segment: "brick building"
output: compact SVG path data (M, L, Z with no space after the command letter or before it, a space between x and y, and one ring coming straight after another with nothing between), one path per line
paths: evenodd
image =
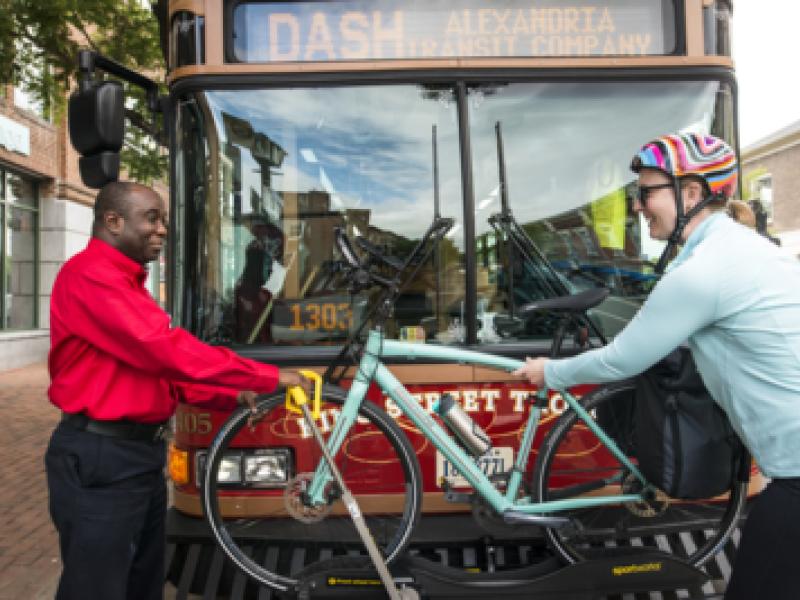
M742 150L743 196L747 200L760 203L765 212L770 233L780 239L783 247L800 258L800 119L749 146Z
M0 243L0 371L43 360L48 349L49 303L51 289L56 273L65 260L86 245L90 230L95 192L82 185L78 171L77 155L70 145L66 123L55 124L46 117L46 111L21 90L10 86L0 86Z

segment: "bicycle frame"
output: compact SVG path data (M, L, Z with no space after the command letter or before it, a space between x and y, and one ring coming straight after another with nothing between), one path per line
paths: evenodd
M509 510L529 514L546 513L618 503L643 501L642 494L611 495L541 502L533 502L529 497L517 498L524 471L539 422L541 409L533 402L505 493L501 493L477 465L475 459L469 455L456 443L448 432L414 400L403 384L397 380L380 359L396 357L439 360L482 366L510 372L522 366L522 362L509 358L450 347L386 340L381 331L372 329L370 333L355 376L340 414L327 441L327 447L332 456L336 456L347 432L356 420L358 410L373 380L392 398L404 415L409 418L420 431L457 469L476 491L500 514ZM643 475L614 442L595 422L574 396L563 390L562 397L601 442L643 485L643 489L650 487ZM325 503L323 491L332 477L326 462L322 459L307 490L311 503ZM607 484L613 483L617 478L606 480ZM546 395L546 388L537 393Z

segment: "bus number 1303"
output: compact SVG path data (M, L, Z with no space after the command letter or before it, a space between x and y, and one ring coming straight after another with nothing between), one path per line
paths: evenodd
M292 315L292 323L290 328L294 330L302 330L347 331L352 327L352 311L348 302L326 302L320 303L306 302L292 304L290 308Z

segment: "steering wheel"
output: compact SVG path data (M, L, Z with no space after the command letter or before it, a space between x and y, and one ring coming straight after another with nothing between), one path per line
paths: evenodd
M356 240L357 245L366 252L369 258L363 261L359 259L344 228L339 227L335 229L335 242L344 260L353 271L351 275L351 280L355 287L363 289L373 283L389 289L396 288L399 283L397 278L408 265L413 263L413 254L404 262L394 257L385 255L378 246L359 236ZM432 239L440 239L454 226L454 219L446 217L438 217L434 222L423 237L414 251L415 255L428 242ZM396 273L392 278L386 278L376 273L370 267L370 259L375 259L395 269Z
M335 228L335 241L345 261L352 270L350 276L350 282L354 290L361 290L369 288L374 283L386 288L392 288L396 285L395 281L381 276L368 269L369 265L359 259L354 250L350 241L343 228Z

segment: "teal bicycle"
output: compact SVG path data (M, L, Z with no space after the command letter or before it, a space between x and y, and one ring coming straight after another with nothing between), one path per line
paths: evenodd
M424 264L432 249L453 224L450 219L437 219L404 263L386 258L366 240L356 240L366 256L360 259L344 232L337 232L337 244L345 266L343 271L355 291L380 286L383 290L372 314L373 327L365 337L356 332L341 353L358 359L349 388L324 384L313 411L323 450L302 416L278 393L260 400L256 416L244 409L234 412L218 433L205 458L204 478L200 483L204 513L221 547L237 567L259 582L282 591L296 588L304 576L302 564L359 552L360 543L350 515L343 505L343 495L351 489L370 532L386 562L391 562L406 549L421 518L431 510L442 511L442 497L453 491L445 483L438 499L424 493L417 452L402 429L414 427L458 472L473 490L466 496L481 503L496 519L514 527L531 526L532 535L542 531L556 554L569 564L595 556L609 546L624 544L662 550L698 567L721 549L737 524L747 496L747 481L731 481L729 491L715 498L687 501L670 499L648 482L633 459L636 440L623 403L631 397L633 384L628 381L601 387L579 398L565 391L558 392L570 408L554 421L541 446L534 448L534 439L550 394L548 390L532 391L528 398L528 415L513 462L503 472L486 475L480 460L491 454L490 443L480 430L455 414L448 418L452 403L443 397L438 408L447 424L429 414L382 362L387 359L468 364L510 372L521 366L520 360L447 346L403 342L386 338L382 328L399 293L401 275ZM597 289L571 296L540 301L516 312L519 319L538 310L555 314L563 322L586 322L586 311L605 299L606 290ZM289 563L257 548L262 540L302 548L303 557ZM392 418L376 404L378 390L390 398L405 420ZM227 483L231 468L243 471L238 481L253 481L246 499L240 488ZM688 530L694 531L684 545L663 544L663 535L685 535ZM550 352L557 355L568 328L559 326ZM451 493L453 513L464 509L465 494ZM327 452L338 473L333 473L322 452ZM252 490L260 487L264 493L253 501Z

